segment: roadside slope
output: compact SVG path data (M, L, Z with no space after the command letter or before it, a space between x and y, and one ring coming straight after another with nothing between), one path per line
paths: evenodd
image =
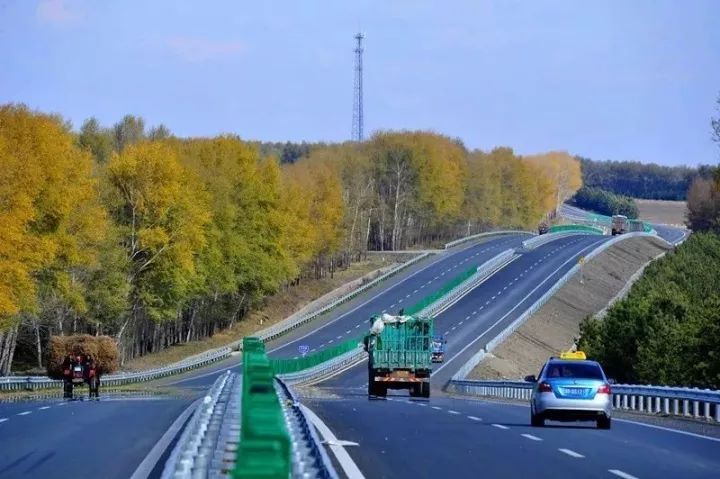
M467 377L473 379L496 379L519 378L529 374L536 374L541 366L548 357L572 346L578 333L580 323L587 315L593 315L602 310L617 296L634 274L652 260L668 250L667 245L655 238L644 237L627 239L612 246L584 266L582 273L575 276L532 317L479 364Z

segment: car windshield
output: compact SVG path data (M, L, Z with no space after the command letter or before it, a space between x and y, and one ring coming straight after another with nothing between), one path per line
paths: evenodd
M546 378L577 378L603 380L604 379L602 371L598 365L590 363L552 363L547 367Z

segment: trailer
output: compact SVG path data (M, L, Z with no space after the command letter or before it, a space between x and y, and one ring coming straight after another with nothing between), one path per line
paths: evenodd
M411 397L430 398L430 380L432 365L433 318L410 316L395 316L384 314L371 317L372 327L365 339L365 347L369 355L368 368L368 396L385 397L389 389L408 389Z
M101 376L116 371L119 365L119 353L117 345L114 339L107 336L95 336L83 334L70 336L51 336L49 344L47 362L47 371L50 378L63 381L63 397L67 399L77 399L76 389L87 384L90 398L99 398Z

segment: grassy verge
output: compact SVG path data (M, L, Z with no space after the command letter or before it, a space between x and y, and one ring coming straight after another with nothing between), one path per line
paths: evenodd
M354 263L346 269L335 273L333 278L328 277L317 280L305 280L298 285L281 291L266 300L264 307L253 312L232 327L203 340L176 345L159 352L141 357L128 362L125 366L124 370L140 370L163 366L179 361L189 356L201 353L210 349L221 347L274 324L286 318L307 304L340 287L347 283L358 279L381 268L385 269L391 266L392 258L371 257L366 261Z

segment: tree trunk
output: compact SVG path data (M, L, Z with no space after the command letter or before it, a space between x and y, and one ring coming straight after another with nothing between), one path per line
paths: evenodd
M37 357L38 367L41 368L43 367L42 362L42 344L40 334L40 327L39 320L35 317L32 321L35 334L36 346Z

